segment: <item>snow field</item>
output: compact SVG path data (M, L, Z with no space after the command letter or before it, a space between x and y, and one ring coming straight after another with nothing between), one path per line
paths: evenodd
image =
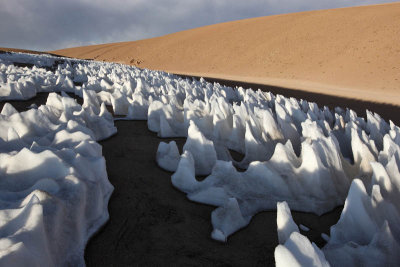
M21 224L13 223L0 227L0 262L22 253L26 259L37 253L41 253L43 262L66 264L66 254L77 255L79 264L84 265L82 256L84 245L92 232L86 229L97 229L106 218L108 197L112 189L108 182L101 150L96 142L115 133L112 117L104 106L111 105L115 115L121 115L120 119L147 119L149 130L157 132L160 137L188 137L181 156L174 142L160 144L156 158L159 166L174 173L171 178L172 184L185 193L190 200L216 206L210 217L214 229L210 237L225 242L230 234L247 225L255 214L261 211L277 209L277 225L280 244L274 252L277 266L295 265L310 266L396 265L400 260L400 191L400 129L391 122L387 124L379 115L367 111L367 121L351 110L320 108L314 103L264 92L226 87L201 81L192 81L164 73L140 69L124 65L64 59L55 71L47 71L42 67L54 65L55 57L4 53L0 57L0 100L30 98L38 92L61 91L71 92L85 99L82 107L66 95L50 94L46 105L19 114L9 105L5 105L1 115L0 166L0 194L5 200L0 219L20 221L19 209L36 209L29 213L35 215L35 226L25 227ZM290 209L318 214L323 214L344 203L344 208L338 223L331 228L329 242L321 249L299 233L299 228L291 218ZM76 238L56 238L63 248L57 248L45 242L55 242L51 235L55 225L74 233ZM75 213L73 218L60 215L61 211L82 209L95 206L98 213L91 217L84 213ZM102 160L104 169L88 164L80 165L76 162L78 157ZM39 247L30 247L25 235L32 235L32 239L47 236ZM12 66L13 61L36 64L31 69ZM233 161L229 149L245 155L241 161ZM84 189L71 188L69 180L72 175ZM36 159L29 165L21 166L19 159ZM69 193L84 201L70 201ZM27 229L24 237L15 234L22 229ZM207 175L203 181L197 181L196 175ZM86 185L90 181L97 184L96 189ZM63 167L49 168L56 162ZM37 189L34 185L38 180L42 189Z
M83 252L88 238L108 219L107 204L113 188L108 179L101 146L94 141L112 135L116 130L113 125L112 117L103 110L97 114L92 111L101 107L95 106L85 97L86 108L82 108L73 98L50 93L46 105L19 114L10 104L5 104L0 115L0 256L0 266L39 266L84 265Z

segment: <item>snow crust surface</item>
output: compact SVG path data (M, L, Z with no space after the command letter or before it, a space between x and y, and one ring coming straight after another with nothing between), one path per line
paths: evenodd
M218 84L180 78L170 74L116 64L65 59L51 72L44 67L54 66L58 58L19 54L1 54L0 59L0 100L31 98L38 92L70 92L85 99L82 107L65 94L50 93L47 104L19 114L9 103L4 106L0 119L0 208L0 263L8 263L18 258L20 265L34 259L40 264L66 264L67 255L75 255L74 263L83 265L83 248L88 238L107 218L107 204L112 188L108 182L100 147L95 141L109 137L116 132L111 114L107 112L106 105L110 105L118 119L135 120L147 120L148 128L162 137L187 137L181 156L175 143L160 143L156 157L159 166L174 173L171 178L172 185L184 192L190 200L216 206L211 215L213 230L210 237L226 243L229 235L249 224L253 215L261 211L277 209L277 225L280 244L274 252L277 266L374 266L378 265L395 266L400 262L400 128L391 122L387 123L377 114L367 111L365 120L351 110L320 108L317 104L251 89L225 87ZM345 205L340 219L332 228L327 244L321 249L299 233L299 229L291 217L290 209L322 215L339 205ZM34 64L31 69L12 65L16 61ZM67 236L54 236L61 227L71 233ZM237 161L232 158L231 151L243 154L243 159ZM197 178L200 174L207 176L201 182ZM65 216L73 211L73 216Z

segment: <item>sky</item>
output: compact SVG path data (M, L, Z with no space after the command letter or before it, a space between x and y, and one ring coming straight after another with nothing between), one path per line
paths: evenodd
M293 0L138 0L0 0L0 47L7 47L46 51L70 47L104 43L138 40L162 35L188 29L228 21L278 14L312 10L394 2L395 0Z

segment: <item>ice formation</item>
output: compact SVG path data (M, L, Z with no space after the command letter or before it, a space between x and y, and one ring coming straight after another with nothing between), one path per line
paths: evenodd
M107 204L113 188L108 180L101 146L94 141L109 136L115 132L115 128L111 127L113 123L104 110L100 112L100 107L96 106L85 98L86 108L83 108L72 98L51 93L45 106L19 113L9 104L5 105L0 116L0 266L34 265L41 266L74 264L83 265L83 251L88 238L108 219ZM97 108L99 113L93 113Z
M277 205L277 225L278 239L280 244L286 243L287 238L288 240L292 232L299 232L299 228L295 223L292 218L290 210L288 204L285 202L278 202Z
M168 171L175 172L177 168L178 164L180 160L180 156L178 148L175 141L172 141L168 144L163 142L160 143L157 151L156 160L159 166L164 169Z
M43 262L65 263L66 255L82 256L84 244L92 232L86 228L95 229L106 217L106 203L111 189L104 170L88 163L104 164L100 148L95 141L103 139L115 133L112 115L107 112L106 105L111 106L118 119L147 120L148 128L162 137L187 137L181 156L175 142L161 143L155 156L159 166L174 173L171 177L172 185L184 192L190 200L218 207L211 213L212 238L225 242L229 235L248 224L257 212L278 209L278 229L280 244L275 251L276 265L338 266L347 265L395 265L399 262L400 222L400 128L392 123L387 123L377 114L367 111L366 120L351 110L319 108L317 104L251 89L232 88L206 82L179 78L170 74L131 67L125 65L21 54L0 54L0 100L27 99L39 92L69 92L84 98L84 104L80 106L65 94L50 94L46 105L19 114L9 103L5 105L1 114L1 173L1 221L36 216L35 225L24 226L20 224L0 225L0 261L9 260L18 253L28 259L32 253L40 254ZM291 218L290 210L312 212L319 215L328 212L339 205L345 205L340 220L333 226L326 246L320 249L301 234ZM83 226L60 248L52 245L50 225L56 225L63 216L58 214L78 207L100 212L89 218L76 214L67 223ZM75 184L83 185L78 199L88 199L71 203L65 194ZM33 248L25 236L13 237L22 227L31 237L46 236ZM60 168L43 171L39 167L49 162ZM21 166L19 161L28 157L36 159L28 165ZM242 160L233 160L230 150L243 154ZM16 67L13 62L31 64L30 67ZM97 184L100 188L96 189L86 186L89 182ZM201 182L195 177L199 175L207 175ZM101 218L97 223L90 222L96 218ZM28 171L35 175L24 176ZM82 258L76 262L84 263Z
M277 202L277 225L278 237L280 245L275 248L275 258L276 266L311 266L315 267L330 266L326 259L324 254L315 244L310 242L307 238L299 233L299 229L293 220L291 214L289 207L286 202Z

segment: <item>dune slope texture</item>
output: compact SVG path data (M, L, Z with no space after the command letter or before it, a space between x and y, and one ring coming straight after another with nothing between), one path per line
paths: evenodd
M157 163L164 169L175 172L171 177L172 185L186 194L190 200L215 206L211 216L213 239L223 242L233 233L249 224L253 216L258 212L277 209L277 226L280 245L275 249L275 259L278 266L340 266L369 265L395 266L400 260L400 128L391 122L387 123L377 114L367 111L367 121L351 110L319 108L317 104L260 91L247 90L181 78L167 73L144 70L124 65L56 58L52 57L18 54L0 55L0 100L27 99L39 92L60 91L61 95L50 93L46 104L20 113L9 104L5 104L0 115L0 265L26 265L36 261L37 265L84 265L82 254L87 240L108 218L107 205L112 188L108 181L100 146L95 141L109 137L116 132L111 115L105 105L112 106L114 114L125 120L147 120L148 128L160 137L187 137L181 156L175 142L160 143L156 156ZM321 249L301 235L291 216L290 209L318 214L323 214L344 203L344 208L338 223L332 227L325 246ZM83 106L68 96L65 91L83 97ZM243 160L233 160L229 150L244 154ZM34 64L31 68L15 66L16 63ZM207 175L201 182L195 178L199 175Z
M175 33L160 37L132 42L115 43L58 50L53 52L65 56L119 62L146 68L184 74L244 81L319 92L386 103L400 104L400 47L400 3L306 12L255 18L213 25Z

